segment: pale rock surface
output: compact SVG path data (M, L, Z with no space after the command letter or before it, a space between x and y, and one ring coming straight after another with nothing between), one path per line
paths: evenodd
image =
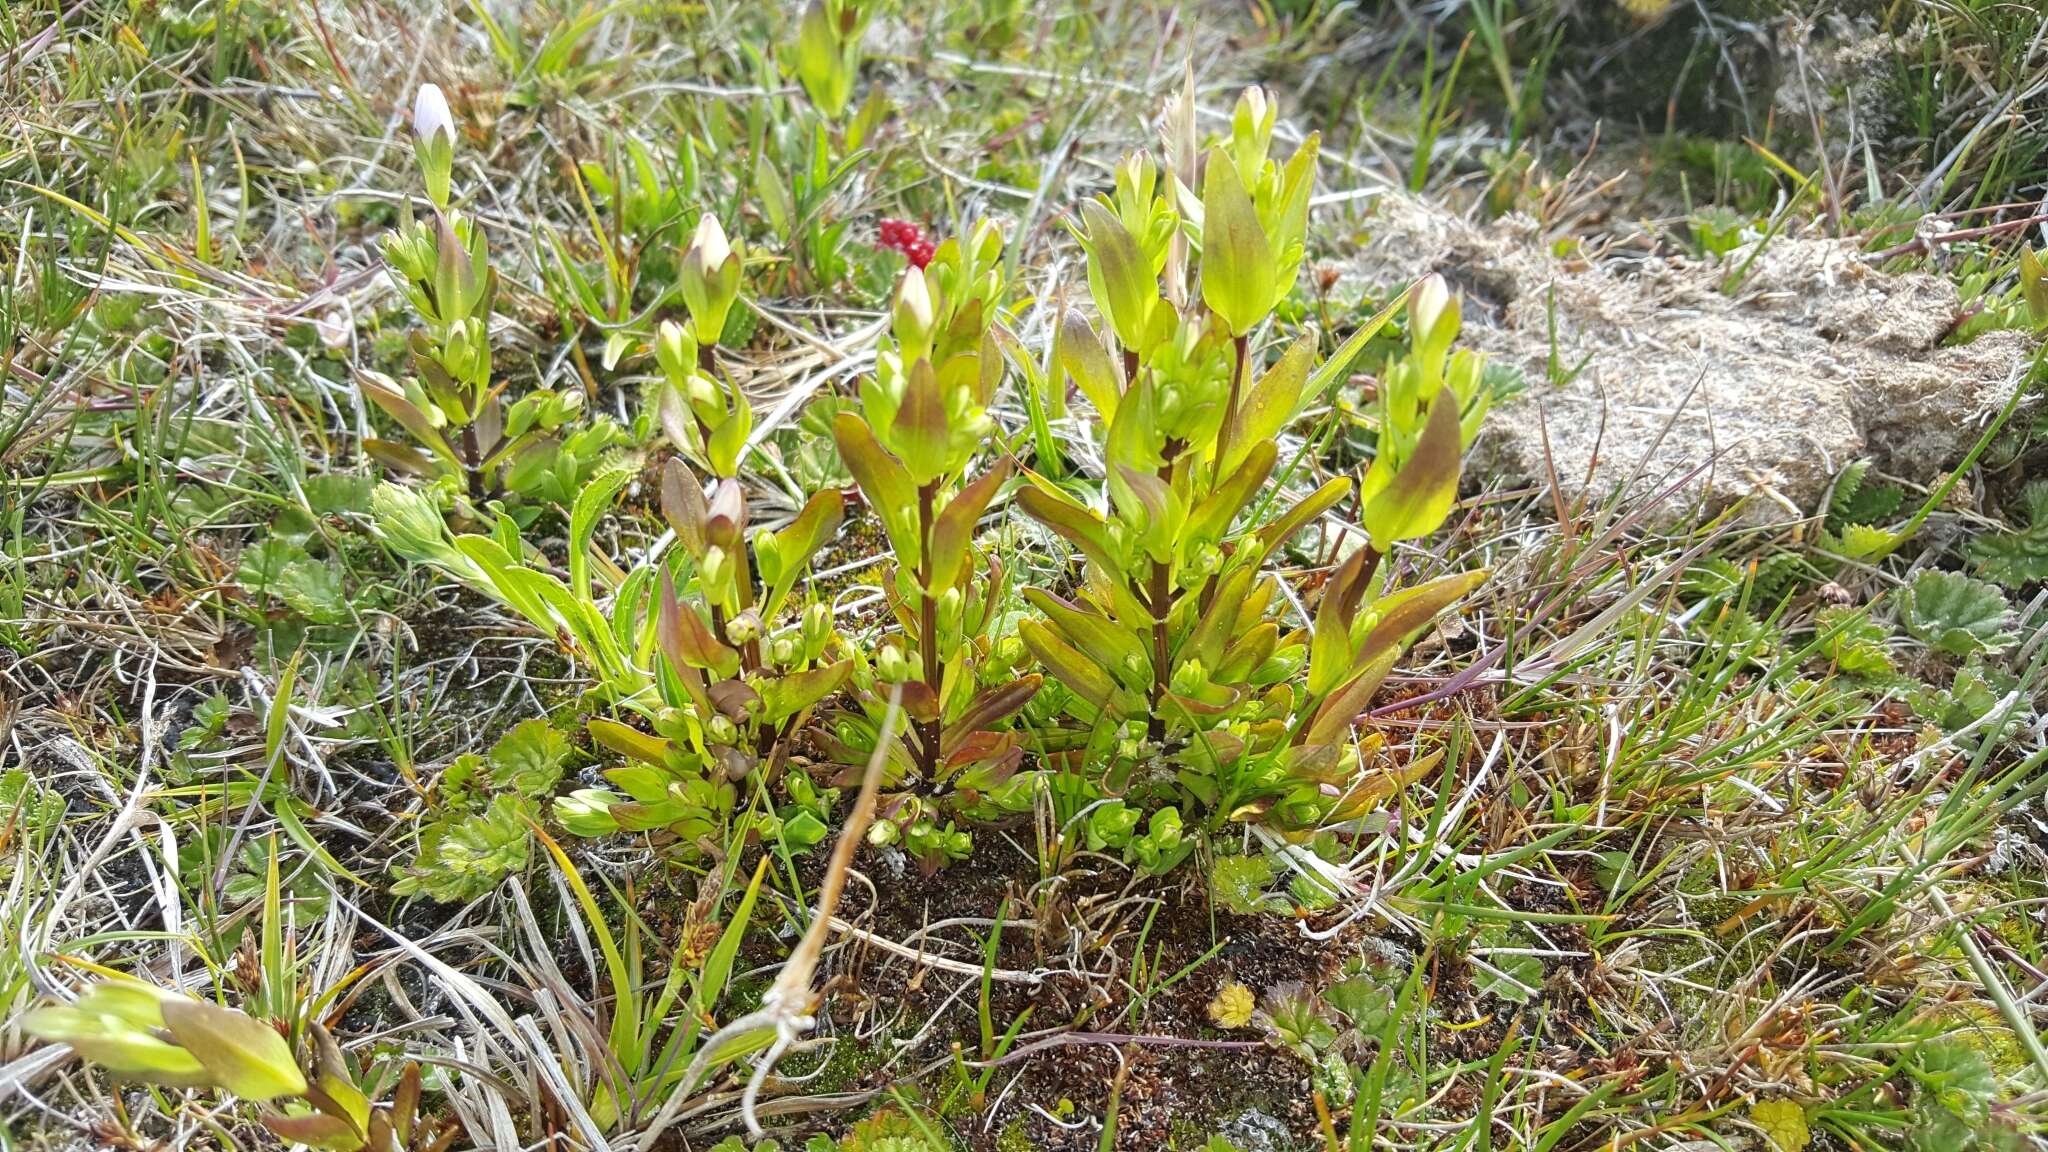
M2034 348L2029 336L1997 331L1960 346L1939 346L1962 311L1953 284L1930 272L1888 275L1871 268L1851 243L1779 235L1768 245L1732 295L1719 287L1748 249L1719 262L1640 255L1560 259L1549 251L1532 220L1512 217L1480 226L1420 200L1392 194L1381 200L1353 274L1370 284L1395 288L1423 272L1440 271L1465 297L1465 341L1523 369L1527 391L1492 413L1475 452L1475 468L1544 483L1553 471L1567 500L1598 502L1620 492L1637 499L1678 485L1650 518L1669 522L1720 510L1747 496L1744 517L1754 522L1786 521L1817 509L1835 472L1860 456L1872 456L1884 472L1922 482L1955 465L2023 379ZM1554 317L1556 359L1565 372L1585 361L1584 371L1560 386L1550 382Z

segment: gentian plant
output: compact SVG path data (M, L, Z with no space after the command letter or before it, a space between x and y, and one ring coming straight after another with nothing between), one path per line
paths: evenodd
M1464 428L1476 429L1483 410L1478 357L1464 352L1446 362L1458 315L1440 279L1427 280L1409 295L1413 355L1390 368L1381 399L1380 453L1362 486L1366 542L1337 572L1311 626L1282 630L1287 597L1266 564L1277 550L1352 494L1343 477L1296 497L1275 481L1279 434L1327 391L1355 355L1398 311L1398 299L1355 331L1331 358L1318 363L1314 336L1295 336L1272 363L1260 368L1252 341L1293 286L1301 263L1315 147L1313 136L1284 166L1267 158L1275 114L1264 94L1250 90L1237 103L1230 139L1205 157L1198 201L1175 172L1169 199L1142 155L1118 167L1114 193L1083 205L1077 231L1087 252L1090 289L1106 332L1069 313L1058 326L1056 360L1102 416L1107 505L1096 508L1040 476L1018 494L1020 506L1078 548L1085 566L1072 598L1039 588L1024 593L1039 615L1020 625L1024 644L1067 689L1067 712L1088 734L1086 758L1113 794L1138 789L1191 798L1216 815L1264 816L1288 798L1328 814L1323 793L1358 775L1358 758L1341 747L1408 638L1481 577L1462 574L1382 598L1373 584L1384 550L1438 528L1455 498ZM1187 292L1171 252L1177 236L1194 241L1198 295ZM1316 815L1296 803L1285 820L1306 827Z
M1000 784L1024 756L1021 739L1006 723L1037 692L1039 677L1002 675L995 634L1009 581L1004 565L975 545L976 527L1014 469L1006 456L970 475L993 428L988 412L1005 367L991 331L1002 288L1002 237L993 224L983 220L964 240L950 238L938 245L925 268L906 268L893 300L890 336L878 353L875 372L861 384L860 410L839 412L832 428L843 460L888 536L895 562L882 581L898 628L859 679L866 718L841 714L832 742L850 764L865 762L888 685L902 685L902 706L913 723L904 748L896 753L894 779L913 774L929 790L943 786L972 794ZM928 820L925 805L906 792L892 798L876 828L942 837L946 856L965 851L965 838L946 835Z
M420 88L414 110L415 152L433 210L432 221L411 219L383 239L382 251L393 278L423 325L408 338L408 360L414 374L402 383L370 370L358 375L363 394L407 431L413 443L367 439L364 450L396 472L447 480L474 513L489 499L544 500L566 506L591 478L605 452L624 437L611 420L583 420L583 392L538 388L507 404L502 383L494 384L490 324L499 284L480 221L450 204L456 125L439 87L428 83Z

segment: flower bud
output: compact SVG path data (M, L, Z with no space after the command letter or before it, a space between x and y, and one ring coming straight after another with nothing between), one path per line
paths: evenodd
M1265 164L1277 116L1277 107L1262 88L1251 86L1243 90L1233 110L1231 133L1232 139L1232 160L1247 191L1255 190Z
M452 144L454 137L454 126L452 114L443 92L435 83L425 83L417 90L413 112L413 127L417 138L422 141L428 141L444 135Z
M900 839L901 830L893 820L881 819L872 823L866 833L869 844L876 847L886 847L894 844Z
M671 384L681 388L698 367L698 348L696 340L684 326L671 320L664 320L656 331L655 352L658 364Z
M793 665L798 661L799 653L796 643L785 635L774 640L770 647L770 659L776 666L785 667Z
M1027 654L1027 650L1021 638L1015 635L1006 635L997 640L993 655L993 662L996 667L1003 669L1013 669L1024 660Z
M455 129L452 115L444 95L438 85L427 83L418 88L412 115L416 142L415 149L430 200L438 210L446 211L449 201Z
M892 330L906 360L915 360L929 353L936 319L934 307L924 272L916 267L906 269L897 291L892 310Z
M1409 301L1409 313L1410 339L1419 345L1435 327L1450 301L1448 286L1441 274L1431 273L1420 281L1415 287Z
M812 603L806 607L802 621L801 631L805 646L814 652L821 652L830 637L832 628L832 614L824 603Z
M737 742L739 735L737 727L729 718L723 715L714 715L706 727L706 735L711 743L723 746L730 746Z
M757 611L750 608L730 618L725 627L727 641L736 646L744 646L757 640L761 634L761 621Z
M730 308L738 294L740 273L739 262L716 215L707 212L701 215L691 242L684 254L680 270L680 279L686 305L691 314L695 336L699 343L715 345L723 333Z
M877 674L883 682L893 684L905 682L910 678L910 666L901 649L892 645L881 648L876 661Z
M732 567L730 556L723 548L715 545L707 548L701 561L700 576L701 583L708 589L724 585L731 575Z

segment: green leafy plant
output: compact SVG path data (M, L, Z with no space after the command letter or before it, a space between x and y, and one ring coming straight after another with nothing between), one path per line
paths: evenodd
M1012 472L1011 461L1000 459L970 480L967 474L994 428L987 411L1004 372L991 330L1002 287L1002 238L986 220L965 239L942 242L927 267L906 269L894 300L890 338L878 353L875 372L862 382L860 412L841 411L832 424L840 455L891 543L894 564L882 580L898 629L854 680L865 717L839 716L832 741L844 763L861 763L872 750L886 691L900 684L904 712L914 722L907 741L891 750L894 780L913 773L929 787L946 785L963 792L982 792L1007 780L1023 756L1022 744L1006 724L1037 692L1038 676L1005 676L1006 660L991 660L1008 584L1005 567L975 544L976 526ZM884 820L907 831L925 822L923 806L898 796L884 803Z
M455 127L437 87L426 85L415 110L416 152L434 210L433 221L409 220L384 238L382 251L391 276L424 326L407 340L408 358L414 374L402 383L368 369L357 376L362 393L402 427L414 442L365 441L365 451L396 472L448 480L474 510L488 499L507 495L566 503L585 485L605 454L624 435L608 419L581 426L583 393L538 388L507 404L502 385L493 383L490 325L498 289L499 276L490 264L484 227L472 216L452 207L448 199Z
M279 1102L259 1113L261 1123L280 1139L338 1152L410 1152L430 1145L436 1127L418 1123L422 1084L418 1065L406 1063L388 1104L372 1104L329 1032L315 1020L304 1028L312 1059L302 1066L284 1033L242 1011L164 990L147 983L100 970L106 978L89 985L74 1003L38 1008L23 1017L23 1030L42 1040L66 1044L81 1057L120 1077L177 1088L212 1088L256 1103Z
M1902 590L1899 601L1901 620L1910 633L1941 652L1963 657L1974 652L1997 652L2017 642L2010 605L1996 585L1957 573L1928 569Z
M869 0L812 0L805 7L798 29L791 68L815 107L828 119L838 119L851 98L861 59L861 38L874 9Z
M2048 480L2035 480L2023 488L2019 501L2024 523L2008 531L1977 537L1969 545L1969 556L1983 576L2013 589L2024 583L2048 580Z
M654 735L605 717L589 721L594 740L634 762L605 773L625 796L602 789L583 789L557 803L557 814L578 835L665 829L686 845L715 829L732 806L734 786L765 768L764 783L778 780L791 739L815 705L842 686L855 666L852 658L838 655L839 641L826 605L814 602L786 620L794 589L816 552L835 532L843 515L840 494L831 488L818 493L783 530L758 532L748 539L744 490L730 474L715 480L708 495L689 466L672 459L663 473L663 513L695 572L688 599L678 595L671 570L664 568L653 599L654 635L653 699L627 701L652 722ZM823 835L819 826L803 836L811 844Z
M672 240L687 214L685 205L699 194L695 136L685 136L677 165L663 164L636 134L616 134L605 161L586 160L572 170L588 233L587 248L572 248L571 242L550 226L543 233L550 259L542 269L565 324L589 322L606 336L599 363L608 371L652 338L652 316L677 293L682 252Z
M1453 350L1459 307L1439 278L1429 278L1364 324L1318 366L1314 336L1300 336L1254 380L1250 336L1292 286L1300 263L1313 141L1283 167L1267 158L1273 111L1255 90L1239 101L1228 145L1209 154L1199 202L1176 173L1180 210L1155 189L1151 165L1141 157L1119 167L1116 192L1081 208L1091 291L1109 330L1101 335L1075 314L1061 320L1057 358L1103 418L1107 508L1098 510L1034 473L1019 506L1078 548L1086 566L1076 598L1031 588L1024 595L1040 614L1019 624L1024 644L1067 689L1067 712L1087 730L1088 755L1115 763L1106 786L1121 792L1142 762L1170 756L1178 788L1212 812L1255 819L1285 806L1288 824L1355 805L1315 802L1325 783L1356 784L1355 756L1339 749L1407 640L1484 576L1457 575L1383 597L1375 582L1385 550L1439 528L1455 499L1462 449L1476 431L1486 405L1481 357ZM1281 632L1279 583L1264 564L1303 528L1352 494L1349 480L1334 479L1308 495L1292 499L1275 479L1278 435L1325 391L1406 300L1412 351L1383 374L1377 454L1358 492L1367 542L1341 565L1324 590L1310 630ZM1178 243L1199 235L1199 303L1188 303Z
M551 796L575 750L566 737L541 718L521 721L499 738L486 755L466 754L456 758L438 780L432 809L434 816L421 827L415 860L404 867L392 890L400 896L423 895L443 903L474 899L510 875L522 872L530 859L532 822L538 802Z

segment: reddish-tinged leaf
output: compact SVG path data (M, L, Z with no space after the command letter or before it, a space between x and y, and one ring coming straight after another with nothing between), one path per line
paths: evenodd
M1309 745L1336 743L1344 738L1353 724L1369 705L1373 696L1392 669L1399 652L1389 648L1373 660L1362 665L1356 674L1333 692L1316 712L1302 742Z
M1234 446L1232 453L1240 462L1224 481L1196 506L1182 535L1190 547L1220 541L1242 509L1251 501L1265 481L1277 459L1277 449L1270 439L1252 445L1240 453Z
M910 365L901 403L890 436L913 483L921 486L937 479L947 471L950 443L950 431L944 396L936 373L929 361L921 359Z
M736 674L739 666L738 654L716 637L694 609L681 605L674 594L673 586L668 574L664 571L662 600L657 621L657 638L665 654L678 666L686 666L708 670L717 678L727 678Z
M661 490L661 504L664 517L689 555L702 559L707 547L707 530L708 512L700 482L689 467L679 459L673 458L664 466Z
M1384 553L1397 542L1427 535L1442 525L1455 501L1461 463L1461 446L1458 405L1455 395L1445 389L1432 404L1424 429L1412 452L1384 488L1365 501L1362 519L1376 546Z
M1106 524L1100 516L1054 488L1035 473L1027 473L1034 485L1020 489L1017 495L1018 504L1027 513L1079 548L1088 558L1108 570L1114 571L1118 565L1110 544Z
M965 567L975 527L995 494L1012 473L1013 461L1005 456L956 494L935 519L932 535L931 586L927 592L935 596L953 585Z
M1123 386L1122 371L1092 327L1076 311L1063 312L1059 336L1059 366L1072 378L1097 411L1104 426L1113 421Z
M902 463L883 449L864 419L852 412L840 412L834 421L833 432L843 460L872 508L881 519L888 534L899 566L914 569L922 561L921 542L917 521L918 487Z
M1024 588L1023 594L1027 602L1043 614L1056 634L1086 658L1098 665L1110 678L1123 681L1128 686L1141 687L1149 683L1153 674L1151 652L1128 631L1105 617L1040 588Z
M854 668L849 658L836 663L783 676L766 681L763 688L764 702L763 720L770 725L776 724L809 708L840 687Z
M246 1100L263 1101L283 1096L304 1094L308 1085L288 1045L275 1029L239 1011L202 1001L173 996L163 1001L164 1026L178 1044L198 1059L214 1082L224 1089Z
M912 680L902 683L902 705L905 713L913 720L919 723L932 723L940 718L940 703L936 692L921 680Z
M350 1150L362 1146L363 1137L349 1122L341 1118L316 1112L292 1116L267 1111L259 1115L259 1119L266 1129L288 1144L298 1144L317 1149Z
M1362 644L1358 659L1367 663L1388 648L1397 651L1405 647L1408 641L1442 612L1484 581L1489 573L1485 568L1447 576L1385 597L1373 606L1380 618Z
M941 751L949 756L960 748L967 736L993 728L1023 708L1041 687L1042 677L1037 674L1031 674L986 688L975 697L964 712L947 727Z
M1336 478L1327 482L1317 490L1261 529L1258 537L1260 546L1256 561L1261 566L1282 545L1308 524L1351 494L1351 481L1347 478Z

